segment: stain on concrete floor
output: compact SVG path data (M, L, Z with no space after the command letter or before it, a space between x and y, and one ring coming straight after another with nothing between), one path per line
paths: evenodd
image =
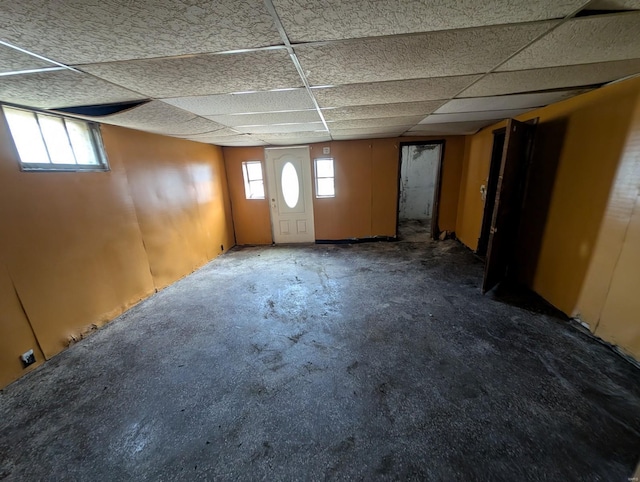
M391 243L237 248L130 310L126 314L0 392L0 480L456 480L628 480L640 455L640 374L637 369L559 318L526 310L479 294L482 266L472 254L453 240L435 243Z

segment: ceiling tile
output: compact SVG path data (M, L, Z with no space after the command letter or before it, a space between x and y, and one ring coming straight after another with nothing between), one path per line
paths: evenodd
M446 77L370 83L343 85L327 88L316 88L312 89L314 96L322 108L356 106L419 102L451 98L480 77L479 75Z
M298 73L285 49L231 54L203 55L164 59L155 59L85 65L78 68L110 81L152 97L179 97L296 87L300 87L302 83Z
M398 117L416 115L426 116L445 103L447 101L441 100L433 101L407 103L386 104L378 105L358 106L324 109L323 114L327 121L335 121L355 119L380 118L389 117Z
M254 137L253 137L242 140L232 141L224 139L216 142L212 142L209 144L214 144L219 146L228 147L251 147L266 146L270 144Z
M225 136L219 136L214 133L210 135L187 136L180 136L193 141L222 146L256 146L267 145L266 142L254 136L245 135Z
M395 136L399 135L412 127L410 124L406 126L392 126L380 127L358 128L332 129L330 128L332 138L337 139L337 137L352 136L361 136L358 138L364 138L384 135L391 136Z
M301 137L310 138L324 138L330 135L325 131L300 131L298 132L272 133L268 133L260 134L259 138L269 141L282 140L280 139L297 138Z
M178 137L186 138L192 140L199 138L208 138L217 137L215 138L224 137L231 137L229 136L240 137L238 136L246 137L246 135L238 132L230 128L225 127L212 132L208 132L197 134L191 134L175 135Z
M173 123L163 126L149 128L143 127L143 130L153 130L153 132L169 135L188 135L215 132L221 134L219 131L226 129L226 127L220 124L201 117L197 117L188 121L180 123Z
M508 71L611 61L640 58L640 43L637 36L640 31L640 12L625 13L575 18L566 22L515 56L499 67L498 71Z
M371 128L375 128L391 126L404 126L417 124L424 116L393 117L366 119L357 119L336 121L327 123L331 132L335 130L346 129Z
M269 113L247 114L226 115L218 116L207 116L209 119L228 126L248 126L276 124L295 123L322 122L316 110L307 110L305 111L283 112Z
M449 113L504 110L522 109L538 107L561 101L588 91L588 89L575 89L577 90L510 95L501 96L455 99L450 101L438 109L435 113Z
M496 123L496 120L482 120L484 121L463 122L436 124L421 124L410 129L410 130L403 134L403 136L414 136L437 135L468 135L476 133L479 129Z
M384 37L334 42L318 45L309 44L294 48L311 85L332 85L462 75L487 72L541 34L556 25L556 21L477 28L452 31L445 31L407 36Z
M162 99L166 102L199 115L207 116L246 113L260 113L282 111L306 110L315 108L312 99L304 88L279 91L271 91L237 94L226 94Z
M239 126L234 128L239 131L250 134L279 133L284 133L308 131L326 131L323 122L315 122L313 123L278 124L251 126Z
M96 119L103 123L127 127L144 131L170 135L184 135L212 132L226 127L209 120L198 117L190 113L164 103L160 101L153 101L112 115L101 117Z
M206 0L102 0L98 1L72 0L45 2L38 0L2 1L1 11L0 38L32 51L63 63L75 64L213 52L280 44L281 40L263 1L259 0L220 0L213 2Z
M32 69L48 67L58 67L55 64L48 62L6 46L0 44L0 72L4 73Z
M402 134L398 132L392 132L390 133L360 133L336 134L332 134L332 139L337 141L350 140L360 140L376 138L391 138L398 137Z
M496 72L488 75L477 82L461 93L458 97L475 97L516 93L562 88L584 86L601 84L626 77L640 72L640 59L633 60L588 64L507 72Z
M305 144L330 141L332 139L326 131L324 132L294 132L274 134L263 134L256 136L268 143L272 145L288 145Z
M15 75L0 78L0 100L25 106L48 109L75 106L105 104L144 99L147 97L88 75L65 69L65 70Z
M515 117L532 109L518 109L516 110L482 111L476 112L453 113L443 114L432 114L423 120L418 124L437 124L459 122L465 122L485 120L500 120Z
M534 2L527 0L514 0L507 2L500 0L457 0L454 6L451 2L439 1L409 0L373 1L369 0L327 0L320 2L316 0L273 0L289 38L295 42L357 38L443 30L534 21L565 17L586 3L586 0L541 0Z
M281 146L303 145L324 142L328 142L333 139L327 135L320 137L307 137L302 135L297 137L285 138L273 139L268 141L268 145Z

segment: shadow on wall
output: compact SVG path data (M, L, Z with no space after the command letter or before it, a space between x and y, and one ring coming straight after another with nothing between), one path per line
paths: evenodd
M563 149L568 122L566 118L560 118L550 122L542 123L537 126L531 163L529 167L526 189L516 250L515 280L528 286L533 286L534 278L539 258L550 208L556 176Z

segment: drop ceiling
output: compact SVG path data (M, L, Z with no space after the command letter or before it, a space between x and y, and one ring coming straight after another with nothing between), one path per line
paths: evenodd
M140 105L109 116L95 117L100 122L225 146L290 145L335 140L379 137L469 134L506 117L577 95L604 84L640 73L640 0L511 0L322 0L135 0L68 0L56 2L0 0L0 102L51 110L81 106L149 100Z

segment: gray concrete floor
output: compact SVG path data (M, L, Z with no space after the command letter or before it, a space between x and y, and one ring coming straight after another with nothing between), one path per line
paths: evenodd
M482 264L455 240L436 243L393 243L237 248L150 299L0 392L0 480L376 480L628 480L640 455L640 374L637 369L560 318L527 310L479 293Z

